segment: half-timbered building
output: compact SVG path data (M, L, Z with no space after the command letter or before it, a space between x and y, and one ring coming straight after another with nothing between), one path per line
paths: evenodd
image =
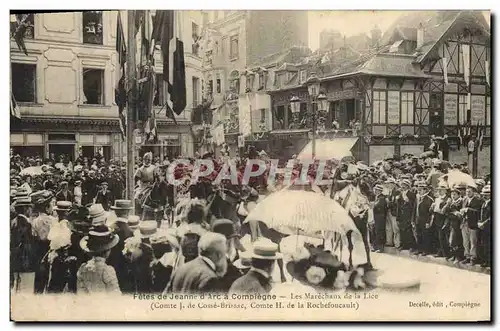
M370 162L396 154L420 154L428 147L432 136L444 138L443 157L454 163L468 161L467 148L459 143L469 137L474 137L482 130L485 134L483 141L484 148L479 153L479 174L484 173L489 166L491 126L491 94L489 65L491 61L490 29L482 12L439 11L435 12L412 12L403 16L388 29L376 47L361 54L345 46L332 54L323 55L319 61L309 61L309 65L298 72L290 71L294 77L287 85L270 91L273 111L273 130L289 131L287 140L293 141L293 134L307 141L311 135L311 124L309 120L301 121L301 117L311 117L311 100L304 85L306 78L312 70L320 77L322 90L327 95L328 107L316 116L326 124L318 127L316 138L323 143L330 141L331 148L349 148L355 157ZM303 103L295 125L289 126L293 117L289 101L292 96L297 96ZM297 154L304 146L304 140L296 144ZM274 143L270 147L282 145Z

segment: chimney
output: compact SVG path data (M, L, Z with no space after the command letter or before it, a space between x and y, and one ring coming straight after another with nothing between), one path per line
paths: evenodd
M417 47L415 48L419 49L423 46L424 42L424 29L422 23L420 23L418 28L417 31Z

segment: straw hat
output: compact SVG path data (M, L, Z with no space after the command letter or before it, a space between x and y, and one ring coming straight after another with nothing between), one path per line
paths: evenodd
M481 194L491 194L491 186L489 185L485 185L487 186L484 186L481 192Z
M114 210L130 210L133 208L132 205L132 201L130 200L115 200L115 204L113 206L109 207Z
M128 223L129 227L131 230L135 230L139 228L140 218L139 216L134 215L130 215L128 218Z
M274 243L270 240L266 238L259 238L254 242L252 246L251 257L253 259L266 260L273 260L282 259L282 254L278 252L278 245Z
M158 226L157 222L153 220L146 220L141 222L140 223L138 229L134 230L134 235L143 239L150 238L157 234Z
M72 205L72 203L68 201L57 201L56 204L56 208L55 206L54 210L59 211L68 211L71 209Z
M107 213L104 209L102 205L103 204L94 204L90 206L89 211L89 217L92 221L92 225L95 226L100 225L104 225L107 219L108 214Z
M100 225L92 228L89 232L88 236L83 237L80 242L80 246L84 251L89 252L95 252L93 253L101 252L109 250L118 244L119 240L119 236L110 232L109 228L104 225Z

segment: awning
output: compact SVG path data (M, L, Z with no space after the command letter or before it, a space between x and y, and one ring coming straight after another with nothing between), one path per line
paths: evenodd
M338 137L340 138L328 139L316 139L316 148L315 155L316 159L324 160L335 159L340 160L345 157L353 156L351 150L356 143L358 139L357 137ZM311 140L299 154L298 158L302 160L312 159L312 142Z

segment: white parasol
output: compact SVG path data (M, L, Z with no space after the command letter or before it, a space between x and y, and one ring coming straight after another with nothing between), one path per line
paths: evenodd
M277 229L288 228L298 230L302 230L306 233L314 234L323 231L331 231L344 234L350 230L357 234L360 234L353 221L346 210L339 204L335 201L321 194L313 192L303 191L284 190L272 194L256 206L249 214L246 218L245 222L252 221L261 221L271 228Z
M468 186L470 186L477 187L473 177L470 175L462 172L459 170L455 169L450 171L449 170L448 174L444 175L439 178L441 180L446 180L450 188L458 184L464 184Z
M51 167L46 165L44 166L35 166L24 168L25 169L21 170L20 175L32 175L30 176L42 175L44 172L43 168L49 169Z

